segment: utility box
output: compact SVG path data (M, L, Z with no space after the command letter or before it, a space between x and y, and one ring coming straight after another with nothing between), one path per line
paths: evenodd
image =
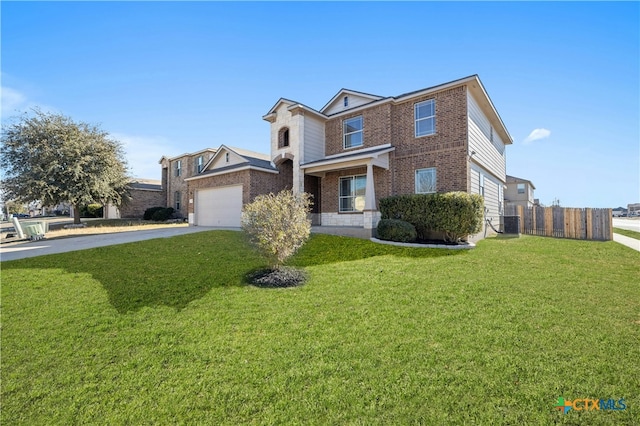
M513 234L520 235L520 216L504 216L504 234Z

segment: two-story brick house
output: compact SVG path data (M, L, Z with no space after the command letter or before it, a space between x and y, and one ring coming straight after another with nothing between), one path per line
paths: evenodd
M179 216L187 217L188 186L186 180L188 178L197 175L203 171L205 165L213 156L216 152L216 149L208 148L192 153L185 153L171 158L163 156L159 162L162 169L161 180L164 202L164 206L169 207L173 207Z
M271 124L271 154L242 153L237 149L221 146L200 174L186 179L189 202L189 222L194 225L238 226L242 205L252 200L257 194L289 187L296 192L306 191L314 196L314 224L326 226L356 226L373 230L379 221L378 200L383 197L399 194L462 191L481 194L485 197L486 215L497 226L503 207L506 163L505 146L513 142L510 136L478 77L474 75L469 77L394 97L384 97L345 89L341 90L319 111L297 102L281 97L263 118Z

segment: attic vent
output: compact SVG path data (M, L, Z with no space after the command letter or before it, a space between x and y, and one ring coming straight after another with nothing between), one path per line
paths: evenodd
M344 107L347 107L349 104L349 100L348 96L345 96L343 100L344 104Z

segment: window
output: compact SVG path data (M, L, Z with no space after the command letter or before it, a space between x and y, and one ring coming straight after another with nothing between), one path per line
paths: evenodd
M416 170L415 175L415 191L417 194L436 193L436 168L427 168L423 169Z
M415 136L418 137L434 134L435 132L435 99L425 101L415 104L414 108L415 126Z
M348 96L345 96L343 100L344 106L344 107L348 107L349 103L349 101Z
M203 169L204 165L204 157L201 155L196 158L196 167L197 173L201 173Z
M339 187L339 212L360 212L364 210L365 198L366 178L365 174L360 176L340 177Z
M177 160L175 164L175 176L181 176L181 160Z
M524 194L525 192L525 184L523 183L518 183L517 186L517 193L520 194Z
M289 129L285 127L279 131L278 138L278 148L288 147L289 145Z
M351 148L358 147L363 145L363 120L361 116L345 120L344 120L343 124L344 146L345 149Z
M229 152L225 153L225 162L228 163L229 163L230 157L229 153L227 153Z
M180 210L181 206L181 193L180 191L176 191L174 195L174 200L175 210L178 211Z
M485 178L484 174L480 173L479 176L479 194L484 197L485 193Z

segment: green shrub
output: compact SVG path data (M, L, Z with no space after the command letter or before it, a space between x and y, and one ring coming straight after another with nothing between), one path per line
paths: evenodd
M152 207L147 209L146 209L143 216L143 220L152 220L153 215L158 211L164 209L164 207Z
M377 230L377 235L379 239L400 242L412 242L416 240L417 234L415 227L411 223L397 219L383 219L378 223Z
M310 195L305 193L294 195L291 191L285 190L277 194L258 195L253 202L244 206L242 221L242 229L248 235L251 242L270 262L274 269L280 268L284 261L298 250L310 236L311 222L308 218L310 207Z
M483 197L477 194L469 194L465 192L448 192L450 193L416 194L395 196L381 199L379 204L382 219L398 219L406 221L415 226L419 239L428 239L429 233L434 231L443 233L446 241L454 242L481 231L482 227L484 203Z
M89 204L80 207L80 216L86 218L103 218L103 206L100 204Z
M163 208L158 210L154 212L151 218L154 221L158 221L160 222L165 221L171 218L173 213L174 213L174 209L171 207L166 207L168 208Z

